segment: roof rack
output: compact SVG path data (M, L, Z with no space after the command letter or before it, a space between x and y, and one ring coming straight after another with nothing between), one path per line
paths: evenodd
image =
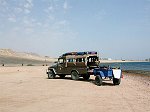
M69 52L62 55L62 56L73 55L86 55L99 54L95 51L89 51L85 52Z

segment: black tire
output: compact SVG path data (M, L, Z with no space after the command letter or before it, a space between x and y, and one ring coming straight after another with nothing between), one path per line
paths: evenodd
M102 84L102 78L98 75L96 75L95 79L95 83L97 86L101 86Z
M79 75L76 71L72 71L71 74L72 81L73 80L78 80L79 79Z
M119 85L121 83L121 79L113 78L113 84L115 85Z
M83 74L83 79L85 80L89 80L90 76L89 74L85 74L84 76Z
M51 69L48 73L48 79L54 79L56 75L54 73Z
M62 79L65 78L66 75L64 74L62 74L58 76Z

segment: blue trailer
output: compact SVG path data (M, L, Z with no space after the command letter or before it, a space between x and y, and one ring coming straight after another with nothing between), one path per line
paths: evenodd
M121 69L116 69L115 67L115 69L108 67L102 67L98 68L95 68L93 71L95 77L95 81L96 85L101 86L102 85L102 81L106 78L109 78L111 80L112 79L114 85L119 85L121 83L122 71Z

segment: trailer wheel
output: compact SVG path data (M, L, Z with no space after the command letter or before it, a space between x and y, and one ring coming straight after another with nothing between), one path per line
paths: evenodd
M113 79L113 84L115 85L119 85L121 83L121 79L119 78L120 79L114 78Z
M72 70L71 75L72 80L78 80L79 78L79 73L78 75L77 71L73 71Z
M86 80L87 80L91 77L90 76L89 74L85 74L84 76L83 74L83 79Z
M98 75L96 75L95 79L95 83L97 86L101 86L102 84L102 78Z
M54 79L56 75L54 73L51 69L48 73L48 79Z

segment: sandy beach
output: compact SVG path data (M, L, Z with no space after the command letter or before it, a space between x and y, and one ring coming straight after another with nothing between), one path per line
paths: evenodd
M114 86L111 81L104 82L102 86L96 86L94 83L94 76L91 76L91 79L88 81L84 81L81 79L78 81L74 81L70 79L70 76L64 79L58 79L60 78L52 79L47 79L46 71L47 67L45 66L22 66L18 67L0 67L0 112L93 112L91 111L98 112L112 112L116 111L117 112L150 112L150 76L145 76L129 73L125 73L121 83L119 86Z

